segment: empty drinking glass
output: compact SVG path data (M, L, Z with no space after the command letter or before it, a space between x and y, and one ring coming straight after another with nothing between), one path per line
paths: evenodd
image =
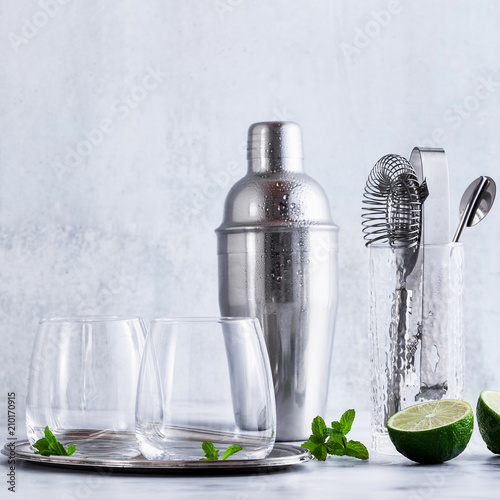
M205 456L201 446L204 441L211 441L222 454L232 444L240 445L242 450L228 459L258 459L266 457L272 449L275 441L276 423L274 392L268 356L259 322L255 319L245 318L183 318L179 319L160 319L153 321L146 342L139 381L136 412L136 432L141 451L146 458L156 460L198 460Z
M47 425L59 441L65 445L73 443L76 447L75 456L84 455L111 458L129 458L139 454L134 431L134 414L137 383L145 334L144 324L140 317L76 317L41 319L33 348L29 374L29 382L26 406L26 421L28 438L31 444L44 437L44 429Z

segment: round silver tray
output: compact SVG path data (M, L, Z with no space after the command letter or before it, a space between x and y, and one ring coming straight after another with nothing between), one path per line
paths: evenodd
M278 470L297 464L309 461L310 457L308 450L288 444L276 443L270 455L263 459L248 460L190 461L150 461L140 455L131 459L109 459L75 456L70 457L58 456L44 456L35 454L27 440L17 442L15 452L16 459L47 465L83 469L109 469L119 472L146 472L151 473L174 472L193 472L197 471L207 473L243 473ZM9 456L10 450L6 444L0 452L4 455Z

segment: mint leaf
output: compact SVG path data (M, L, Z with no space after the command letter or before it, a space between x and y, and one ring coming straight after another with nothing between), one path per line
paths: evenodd
M309 437L309 441L316 444L324 444L326 438L321 436L315 435L314 434Z
M338 445L342 447L345 447L345 437L340 433L333 433L330 437L326 444L328 445L326 446L334 446Z
M206 441L202 443L202 448L205 453L205 457L198 460L219 460L219 450L216 449L214 444L210 441ZM242 450L242 446L234 444L228 447L221 460L225 460L229 457L238 452ZM70 451L68 448L68 452Z
M327 443L327 448L330 452L330 450L339 449L343 449L344 447L343 443L341 439L340 440L330 439Z
M304 442L306 443L301 444L301 447L308 449L315 458L322 461L326 460L327 454L327 449L325 444L317 444L310 441Z
M210 441L206 441L202 443L202 448L205 453L205 458L201 458L200 460L218 460L219 458L219 450L216 449L214 444Z
M45 437L39 440L33 444L33 447L38 450L34 454L39 454L45 456L71 456L76 450L74 445L68 445L68 451L66 451L63 445L59 443L53 434L47 426L44 432Z
M56 441L54 444L50 444L50 451L52 455L61 456L67 456L67 453L65 449L62 444Z
M43 456L50 456L52 453L49 451L35 451L35 454L39 454Z
M56 444L57 442L56 438L50 430L48 426L47 425L44 431L45 438L47 441L49 445Z
M225 460L230 456L242 450L242 447L239 445L230 445L224 454L222 458L222 460Z
M327 435L327 428L325 423L323 419L319 416L318 416L313 420L312 425L312 431L314 436L320 437L324 439Z
M36 454L43 454L49 452L49 444L46 439L47 438L41 438L40 440L36 441L33 445L33 447L39 450L34 453ZM47 456L49 455L44 455Z
M327 450L326 445L318 445L318 447L312 452L315 457L316 458L321 461L325 461L327 457Z
M346 448L341 444L336 442L332 442L327 445L327 449L329 454L333 455L342 456L346 455Z
M312 423L312 429L313 433L308 440L300 446L308 449L313 456L320 460L325 460L328 454L340 456L349 456L365 460L368 459L368 452L365 446L361 443L357 441L347 441L345 435L350 432L355 416L355 410L351 409L343 413L339 421L332 421L331 428L326 427L324 420L319 416L314 419Z
M329 437L334 436L343 436L343 434L340 430L340 426L339 422L332 422L332 424L337 424L335 425L335 429L333 428L327 428L327 434Z
M312 426L312 430L313 434L310 436L309 441L305 442L301 446L309 450L314 457L322 461L326 460L327 452L325 441L327 439L329 430L326 425L323 419L319 415L313 419Z
M343 434L342 425L337 421L332 421L331 425L333 433L336 433Z
M351 409L345 412L342 416L340 420L340 424L341 430L344 435L348 434L351 429L355 416L355 410Z
M303 443L300 446L309 450L310 451L311 451L317 447L319 445L310 441L307 441Z
M361 443L357 441L352 441L352 440L347 443L345 451L347 455L353 457L358 458L363 460L367 460L369 458L369 454L365 446Z

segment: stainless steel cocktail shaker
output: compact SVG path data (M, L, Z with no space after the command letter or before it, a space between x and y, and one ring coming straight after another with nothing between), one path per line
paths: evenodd
M277 420L277 439L281 441L304 440L310 435L312 418L324 414L327 397L337 299L337 243L338 227L332 222L328 200L322 188L303 171L301 130L297 124L289 122L262 122L250 126L248 138L248 174L232 187L226 199L223 221L218 230L219 299L222 316L253 316L260 320L269 354L276 396ZM244 400L243 395L234 412L244 416Z

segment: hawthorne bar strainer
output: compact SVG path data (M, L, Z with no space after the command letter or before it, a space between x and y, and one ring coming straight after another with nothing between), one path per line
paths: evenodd
M363 229L366 246L376 243L388 243L392 251L396 274L396 281L389 333L390 339L388 397L384 413L385 420L402 407L402 395L406 381L405 372L410 368L406 354L407 318L412 293L407 290L407 279L412 272L417 261L422 222L422 204L428 194L425 181L419 184L415 170L406 158L396 155L386 155L377 162L370 173L364 190ZM412 360L414 355L410 354Z

